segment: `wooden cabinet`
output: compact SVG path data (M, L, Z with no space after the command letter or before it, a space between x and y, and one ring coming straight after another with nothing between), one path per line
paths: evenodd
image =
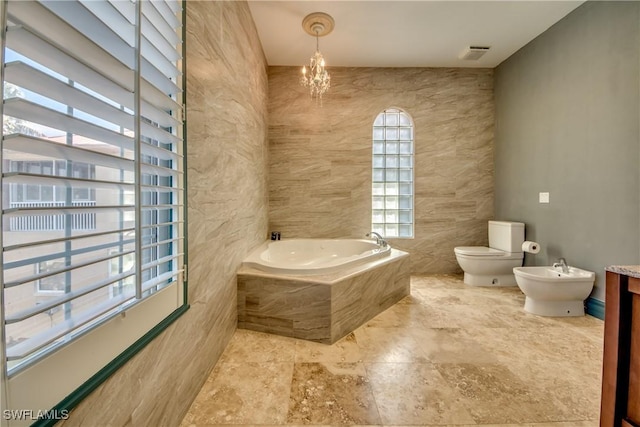
M640 267L613 267L606 268L606 296L602 393L600 423L600 427L640 427Z

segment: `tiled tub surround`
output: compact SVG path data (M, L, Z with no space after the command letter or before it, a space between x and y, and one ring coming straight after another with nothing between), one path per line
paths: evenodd
M493 71L488 69L410 68L351 68L331 67L332 86L319 108L310 98L306 89L296 84L300 71L299 67L269 67L269 229L281 231L283 237L340 237L363 238L363 231L371 228L372 188L372 126L377 114L389 107L403 108L414 120L414 187L414 239L391 239L392 246L410 253L413 274L460 272L453 250L457 246L487 246L487 221L494 218L494 191L493 144L494 132Z
M269 274L253 268L243 267L238 271L238 327L246 329L330 344L336 341L388 308L410 293L410 270L409 255L403 251L392 249L388 256L361 265L348 268L340 272L315 276Z

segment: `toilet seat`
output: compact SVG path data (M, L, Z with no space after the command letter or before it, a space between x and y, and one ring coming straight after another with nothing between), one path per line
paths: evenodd
M508 260L509 259L522 259L524 255L522 252L510 253L500 250L492 248L479 246L467 246L465 247L458 247L454 248L455 254L460 255L467 257L478 258L496 258Z

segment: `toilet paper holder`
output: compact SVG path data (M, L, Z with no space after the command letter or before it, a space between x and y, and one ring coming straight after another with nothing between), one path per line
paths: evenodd
M540 247L539 243L532 241L524 241L522 245L522 251L527 253L536 254L540 252Z

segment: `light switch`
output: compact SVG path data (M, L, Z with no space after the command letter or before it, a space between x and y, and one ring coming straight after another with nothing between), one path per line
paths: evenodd
M539 203L543 203L547 204L550 203L549 192L540 192L539 195Z

